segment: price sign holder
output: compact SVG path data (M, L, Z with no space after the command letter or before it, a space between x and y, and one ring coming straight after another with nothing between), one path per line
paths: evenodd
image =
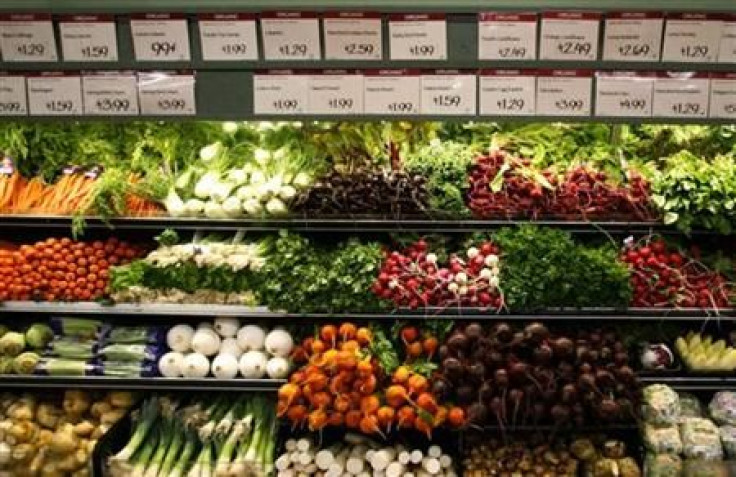
M383 58L382 21L380 13L354 12L329 12L324 14L323 23L323 28L325 44L325 59L330 60L379 60Z
M64 15L59 22L59 28L64 61L91 62L114 62L118 60L118 50L115 21L113 15Z
M84 73L82 77L82 90L85 115L122 116L135 116L139 114L137 79L134 72L96 72L92 73Z
M718 62L722 63L736 63L736 14L725 15L719 48Z
M403 70L371 70L365 72L364 83L364 97L365 113L371 115L418 115L421 110L421 96L420 91L421 87L420 70L405 69Z
M662 41L662 34L664 23L664 14L656 12L612 12L607 14L605 19L603 59L607 61L623 61L636 62L659 61L661 55Z
M196 105L195 76L193 72L183 71L179 72L147 72L138 74L138 93L141 115L167 116L187 116L196 115L197 111Z
M710 83L709 115L711 118L724 119L736 119L736 73L712 73Z
M652 111L653 88L656 75L651 73L621 72L597 72L596 77L596 96L595 115L601 117L651 117Z
M583 117L591 115L591 102L593 78L592 70L539 70L537 81L537 114L541 116L566 116Z
M542 15L540 42L540 60L559 60L592 61L598 58L599 29L601 21L601 14L596 12L547 12Z
M309 79L308 102L308 113L318 115L358 115L364 113L363 91L364 85L362 72L354 70L325 70L312 73Z
M698 118L704 118L708 117L709 97L709 75L705 73L663 73L658 74L654 86L653 117Z
M24 116L28 114L27 96L26 87L26 79L24 76L0 72L0 116Z
M432 71L423 71L421 78L421 86L420 113L424 115L461 116L473 116L477 114L477 76L470 72L458 70L436 70Z
M81 91L81 78L77 73L54 72L45 72L27 76L27 86L29 111L32 116L64 116L81 115L83 110L83 103Z
M211 14L198 14L199 33L203 60L208 61L254 61L258 59L258 51L256 21L255 15L243 13L215 13Z
M254 76L254 115L295 115L305 114L308 110L308 97L309 75L297 74L292 70L268 70L257 72Z
M54 62L58 60L57 51L51 16L50 14L2 14L0 18L0 49L4 62Z
M319 20L316 13L308 12L266 12L261 15L261 27L265 60L282 60L296 61L317 60L321 59Z
M487 12L478 14L478 51L480 60L534 60L537 56L537 29L538 17L536 13L523 12L519 13L507 12Z
M671 62L706 63L715 62L718 58L718 50L720 45L723 23L721 15L697 13L682 13L680 14L668 14L666 23L662 61Z
M480 74L480 116L534 116L536 111L536 70L482 70Z
M183 14L161 13L132 14L131 21L131 31L136 61L190 61L190 45L187 19Z
M392 14L389 23L390 51L391 60L435 61L447 59L447 33L446 18L444 14Z

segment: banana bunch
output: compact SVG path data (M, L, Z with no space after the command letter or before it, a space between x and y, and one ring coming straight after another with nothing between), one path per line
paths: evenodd
M720 340L713 342L713 337L690 331L685 337L679 337L675 344L680 357L689 369L703 371L732 371L736 370L736 348L728 346L724 340Z

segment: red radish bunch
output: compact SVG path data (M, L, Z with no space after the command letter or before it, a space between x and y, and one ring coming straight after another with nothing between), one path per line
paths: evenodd
M632 307L677 307L715 309L729 306L729 293L728 285L724 276L707 268L700 262L687 258L679 252L669 247L661 239L656 239L627 244L620 259L628 264L631 271L631 283L633 290Z
M503 305L503 299L500 287L500 263L498 247L489 242L484 242L478 247L470 247L465 251L466 259L454 254L450 256L446 265L438 263L438 258L436 254L429 252L427 243L423 240L419 240L402 252L395 251L388 253L372 291L381 298L392 301L396 307L408 307L414 309L421 307L440 307L461 306L500 309Z
M551 167L541 170L534 168L529 160L507 156L503 151L497 150L485 156L478 157L470 173L470 190L468 196L468 206L478 218L536 218L554 217L567 219L584 218L634 218L638 220L652 220L654 216L649 205L649 183L637 173L630 173L627 185L623 186L610 184L605 173L581 166L574 168L559 177Z

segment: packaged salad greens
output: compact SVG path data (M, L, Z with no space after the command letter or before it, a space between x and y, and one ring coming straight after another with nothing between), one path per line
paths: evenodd
M719 431L722 445L724 451L726 455L729 459L736 459L736 426L726 425L720 427Z
M680 431L683 448L683 455L689 459L709 461L720 461L723 457L723 451L720 438L719 430L711 420L702 418L685 418L680 425Z
M681 459L678 455L670 454L661 454L647 453L644 465L646 477L680 477L682 474L683 464Z
M680 433L677 426L655 426L651 424L645 423L643 430L643 439L645 447L650 451L654 453L665 454L681 454L683 449L683 444L680 437Z
M736 425L736 392L726 391L722 391L715 394L709 405L709 409L711 416L715 422L721 425Z
M657 425L671 425L676 424L681 412L681 407L678 394L669 386L658 384L654 384L643 388L643 394L642 415L646 423Z

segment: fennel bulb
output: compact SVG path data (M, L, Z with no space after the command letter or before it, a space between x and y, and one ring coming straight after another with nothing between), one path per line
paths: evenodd
M284 215L288 214L288 210L286 206L282 201L277 198L272 198L267 202L265 207L268 214L276 216Z
M183 201L172 187L164 200L164 206L170 215L174 217L182 217L186 215L186 209Z
M187 216L198 216L202 214L204 210L205 204L202 200L196 199L188 199L184 204L185 211Z
M205 205L204 212L205 216L209 218L216 219L224 219L229 217L221 205L213 201L208 201Z
M219 156L222 150L222 145L219 141L204 147L200 149L199 156L202 161L207 163L212 161Z
M204 199L209 199L215 187L219 182L220 173L213 171L208 171L199 179L195 185L194 193L197 198Z
M236 197L233 196L226 199L222 204L222 208L227 217L232 218L237 218L243 216L243 211L240 200Z
M214 182L210 194L211 199L221 203L225 201L230 195L232 191L235 186L236 185L232 183L227 181L218 181Z

